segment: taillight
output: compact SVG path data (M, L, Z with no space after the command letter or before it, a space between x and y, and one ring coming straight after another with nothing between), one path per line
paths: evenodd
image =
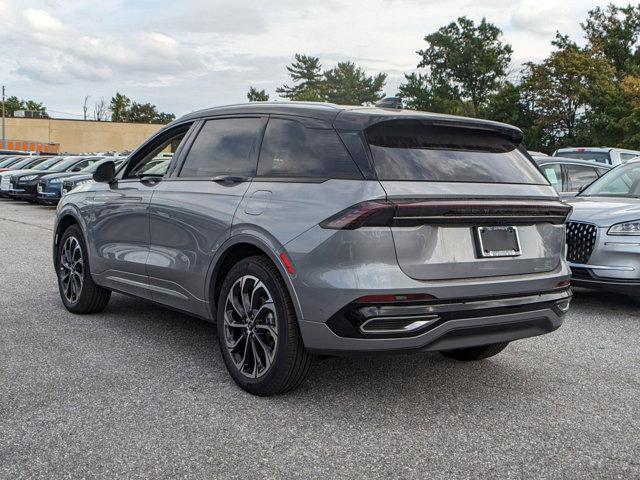
M351 230L366 226L372 227L377 226L391 226L396 210L396 205L384 200L378 201L368 201L361 203L355 205L342 211L320 223L321 228L341 230Z
M484 198L469 199L403 199L366 201L348 208L320 223L321 227L329 229L351 230L363 227L411 227L428 224L469 224L473 225L486 224L528 224L542 222L558 224L564 223L572 207L558 201Z

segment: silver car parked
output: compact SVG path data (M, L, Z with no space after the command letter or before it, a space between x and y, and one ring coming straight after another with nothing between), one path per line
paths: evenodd
M393 351L439 351L457 360L479 360L499 353L511 341L558 329L570 302L569 271L564 256L565 221L569 210L520 146L523 134L514 127L489 121L398 110L303 103L262 103L215 108L192 113L170 124L135 151L117 172L111 162L102 163L94 175L96 182L80 185L63 197L58 207L53 244L53 255L62 301L70 312L87 313L104 309L113 290L137 296L217 323L219 344L229 373L242 388L256 395L270 395L295 388L305 378L315 354L341 355ZM162 152L173 152L167 171L154 174L144 168Z
M573 208L567 227L568 258L573 274L572 283L577 286L622 293L640 298L640 162L632 161L610 171L590 185L576 197L569 201Z

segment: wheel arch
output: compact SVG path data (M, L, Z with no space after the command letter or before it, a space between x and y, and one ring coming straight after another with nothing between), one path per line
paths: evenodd
M54 227L54 231L52 249L54 264L57 270L57 253L60 239L66 229L73 225L78 225L84 237L85 243L87 242L86 228L80 216L72 208L68 208L63 211L58 213Z
M280 253L284 252L284 248L275 242L271 244L255 236L247 234L240 234L230 238L221 246L212 263L207 275L207 297L209 301L210 313L212 320L216 321L217 299L225 276L231 267L241 259L256 255L264 255L275 265L284 281L294 306L298 320L302 320L302 311L289 274L283 265L279 257Z

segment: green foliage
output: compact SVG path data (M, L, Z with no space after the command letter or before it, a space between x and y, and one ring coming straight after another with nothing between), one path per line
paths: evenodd
M32 100L17 99L19 98L15 96L10 96L5 99L5 115L8 117L13 117L15 111L20 110L25 110L38 111L42 112L46 114L46 109L41 102L37 102Z
M283 98L299 101L312 101L337 103L347 105L361 105L367 103L373 103L384 97L382 90L385 84L387 75L383 73L372 76L368 76L363 69L352 62L340 62L333 68L323 71L319 58L296 53L295 60L287 69L294 86L284 85L275 90Z
M154 104L146 103L139 103L131 100L126 96L117 92L110 102L110 109L112 113L112 121L117 122L145 123L158 124L165 124L175 120L175 115L171 113L159 112Z
M256 89L255 87L251 86L247 94L247 99L251 102L256 102L267 101L269 100L269 96L264 89L260 90Z
M483 18L477 27L473 21L465 17L461 17L424 38L428 45L426 49L417 52L422 58L417 68L429 68L431 78L428 83L443 91L449 96L457 98L460 104L470 102L474 116L478 115L481 109L486 103L488 96L497 90L501 80L505 75L511 59L512 50L511 46L502 42L502 33L500 29Z
M384 97L381 91L385 84L387 75L382 72L374 76L367 76L363 69L357 66L352 62L339 62L337 66L324 72L323 88L325 101L345 105L361 105L368 102L376 102Z

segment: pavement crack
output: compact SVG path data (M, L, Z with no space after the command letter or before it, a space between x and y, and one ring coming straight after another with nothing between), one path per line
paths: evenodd
M53 231L53 229L52 228L26 222L18 220L6 218L4 217L0 217L1 222L2 221L6 221L10 222L17 223L33 227L49 231Z

